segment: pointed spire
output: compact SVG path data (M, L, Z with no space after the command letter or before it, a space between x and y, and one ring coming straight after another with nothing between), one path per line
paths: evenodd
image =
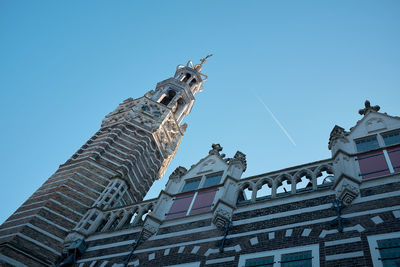
M375 111L376 112L380 110L380 106L379 105L371 106L370 102L371 101L367 100L365 102L365 108L359 110L359 114L361 115L365 115L371 111Z

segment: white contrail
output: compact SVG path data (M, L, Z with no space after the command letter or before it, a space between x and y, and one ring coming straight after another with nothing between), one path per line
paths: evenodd
M279 121L268 107L259 96L255 94L255 95L268 112L281 129L285 134L294 146L296 146L296 144L293 139L287 131Z

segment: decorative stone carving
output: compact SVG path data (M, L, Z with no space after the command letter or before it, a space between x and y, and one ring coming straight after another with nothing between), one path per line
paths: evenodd
M361 115L365 115L372 111L378 112L380 110L380 106L378 105L372 106L370 105L370 101L366 100L364 104L365 106L365 108L359 110L359 114Z
M229 163L231 164L235 162L240 162L242 164L243 168L243 172L247 169L247 165L246 156L245 154L239 151L237 151L234 156L234 158L230 159Z
M184 167L181 166L177 167L169 177L169 179L176 183L180 182L181 179L183 175L185 175L187 173L187 169Z
M335 141L339 139L343 139L343 140L347 141L346 137L349 133L344 130L345 129L337 125L335 125L330 134L329 142L328 144L328 148L331 149Z
M209 152L210 155L217 155L219 156L221 151L223 150L223 149L220 144L212 144L212 148Z
M368 133L375 131L382 130L387 128L383 119L381 118L372 118L367 121L366 122L366 128Z
M359 188L345 181L340 187L336 194L338 199L341 200L347 205L351 204L351 203L360 193L360 192Z
M148 215L142 229L142 239L145 240L156 234L161 223L150 215Z
M231 212L221 208L219 208L214 212L214 216L213 221L214 225L219 229L224 229L225 226L228 220L229 221L231 218Z

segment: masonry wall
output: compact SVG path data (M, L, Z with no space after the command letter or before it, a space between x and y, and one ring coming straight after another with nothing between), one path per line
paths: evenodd
M360 197L343 209L344 231L339 233L337 226L332 223L337 217L337 213L332 207L332 203L335 198L335 192L329 188L276 198L238 206L234 213L232 226L229 230L223 254L218 251L224 233L212 224L212 213L207 213L163 222L156 236L153 236L138 246L135 252L136 257L131 259L130 266L164 266L194 262L200 262L200 266L238 266L240 256L259 252L283 250L295 247L300 250L306 246L317 246L320 266L372 266L368 237L380 234L400 232L400 175L394 174L363 183L361 187ZM88 238L89 249L78 262L85 266L117 266L125 261L132 248L132 243L140 234L141 226L118 231L98 233Z

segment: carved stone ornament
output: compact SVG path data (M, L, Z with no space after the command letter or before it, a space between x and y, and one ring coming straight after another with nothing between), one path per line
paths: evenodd
M341 200L347 205L351 204L351 203L360 193L360 189L355 186L348 183L344 183L341 187L337 192L336 194L339 200Z
M169 179L176 183L180 181L183 175L185 175L187 173L187 169L184 167L180 166L178 167L177 167L169 177Z
M220 144L212 144L212 148L209 152L210 155L217 155L219 156L221 151L222 151L223 148L222 148Z
M378 112L380 110L380 106L378 105L372 106L370 105L370 101L366 100L364 104L365 106L365 108L359 110L359 114L361 115L365 115L372 111Z
M157 233L158 229L158 228L151 224L146 222L143 227L142 232L142 239L145 240L146 240L152 236Z
M335 125L335 126L332 130L330 134L329 142L328 144L328 148L331 149L334 142L339 139L345 139L346 137L349 133L344 130L345 129L337 125Z
M247 167L246 155L243 153L239 151L237 151L234 156L234 158L230 159L230 163L236 162L240 162L241 163L243 167L243 171L245 171Z
M225 226L227 221L229 221L231 218L231 213L226 210L220 208L215 211L213 221L214 225L219 229L224 229Z

